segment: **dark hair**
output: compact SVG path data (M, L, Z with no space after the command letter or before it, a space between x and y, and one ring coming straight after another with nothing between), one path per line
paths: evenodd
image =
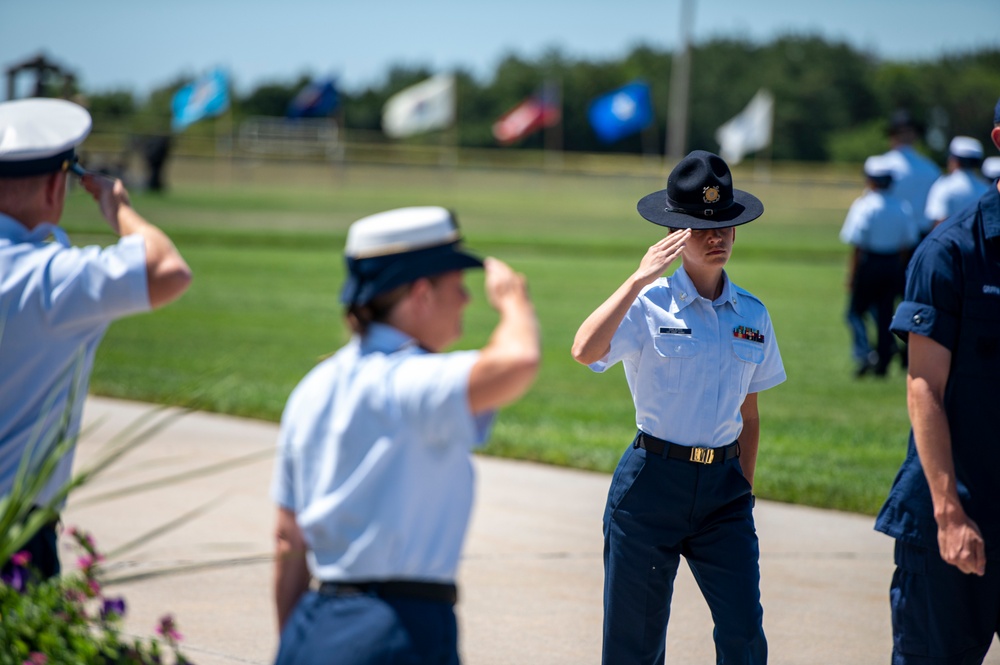
M370 301L362 305L354 305L346 308L345 315L349 325L353 332L360 335L365 335L372 323L385 323L395 306L408 295L410 290L415 282L409 282L377 296ZM444 273L440 273L417 279L426 279L433 285L437 285Z
M885 176L867 176L868 179L872 186L876 190L886 190L890 188L893 182L893 176L887 175Z
M382 323L386 321L394 308L410 291L413 283L407 283L377 296L367 303L360 305L352 305L346 308L345 315L349 325L353 332L360 335L365 335L372 323Z
M961 157L953 156L961 169L980 169L984 160L982 158L970 157Z

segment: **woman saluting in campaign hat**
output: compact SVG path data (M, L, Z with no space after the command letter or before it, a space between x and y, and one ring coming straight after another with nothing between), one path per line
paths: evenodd
M735 227L759 218L764 209L759 199L733 187L729 167L718 155L696 150L684 158L669 175L666 189L642 197L637 208L643 218L673 231L648 249L635 272L583 322L574 339L572 357L599 373L622 361L635 406L637 433L621 459L612 480L604 516L605 572L604 664L663 663L670 602L680 555L685 557L715 619L715 641L719 663L765 664L767 655L759 593L759 548L754 524L752 488L759 436L757 393L783 382L785 375L768 312L760 300L732 283L724 270L735 241ZM660 276L679 257L684 263L669 278Z

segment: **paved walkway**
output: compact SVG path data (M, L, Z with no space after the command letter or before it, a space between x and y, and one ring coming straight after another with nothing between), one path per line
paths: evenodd
M159 616L169 611L177 616L187 655L200 665L265 664L271 661L277 642L271 601L273 508L268 493L277 428L275 424L193 412L166 423L164 428L72 497L63 520L91 532L104 552L127 546L127 552L109 557L110 595L123 594L128 602L127 630L150 636ZM458 605L464 665L584 665L600 662L602 573L601 517L610 476L477 456L477 501L460 574L461 601ZM886 664L891 650L887 590L892 570L892 540L872 531L872 518L761 501L755 508L762 553L762 594L772 665ZM668 663L714 663L711 618L689 572L683 565L678 578L668 639ZM88 427L77 454L77 465L93 459L99 448L153 408L148 405L91 397L84 416ZM165 533L152 533L182 516L186 518ZM1000 663L1000 648L993 649L987 663ZM64 551L63 560L71 566L72 556Z

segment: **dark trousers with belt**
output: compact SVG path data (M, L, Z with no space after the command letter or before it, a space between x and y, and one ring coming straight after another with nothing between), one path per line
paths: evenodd
M323 586L321 591L310 591L300 600L282 633L275 665L458 665L457 625L453 601L423 598L408 594L382 593L376 588L359 589L354 585Z
M766 664L767 646L763 631L759 587L759 547L752 514L753 496L736 457L712 464L702 464L653 453L639 446L639 436L623 456L613 477L604 518L605 600L603 664L664 664L666 632L674 581L680 557L684 556L712 612L718 664L730 665Z

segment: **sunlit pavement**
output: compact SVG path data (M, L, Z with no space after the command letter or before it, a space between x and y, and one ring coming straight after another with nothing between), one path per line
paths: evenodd
M126 630L150 637L160 615L175 614L187 656L200 665L271 662L277 642L272 602L272 528L275 511L268 494L277 429L275 424L210 414L157 411L145 404L91 397L85 412L87 430L78 447L77 468L93 459L101 447L146 416L163 427L98 478L72 496L63 523L90 531L103 551L108 552L106 596L124 596L128 604ZM477 456L477 500L459 578L462 654L465 665L533 664L578 665L600 662L603 579L601 517L611 476ZM873 531L871 517L759 501L755 510L761 546L762 593L771 664L888 664L891 650L888 587L892 571L892 540ZM676 586L667 643L667 663L714 663L711 616L689 572L683 565ZM74 568L75 555L63 550L64 567ZM1000 663L1000 648L994 647L987 663Z

